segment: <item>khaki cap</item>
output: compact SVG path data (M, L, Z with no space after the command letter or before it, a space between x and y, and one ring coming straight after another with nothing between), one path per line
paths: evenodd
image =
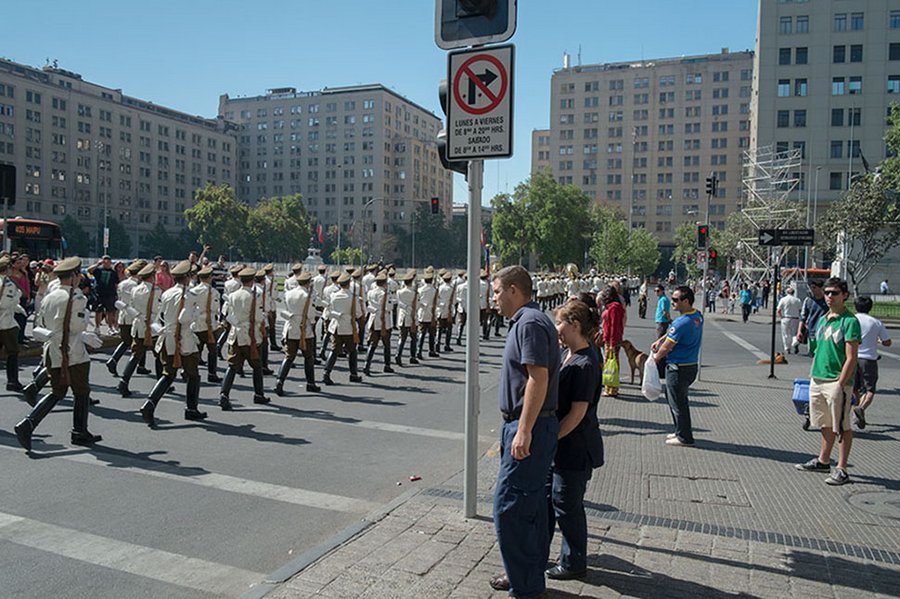
M363 270L360 268L356 268L350 275L354 278L359 278L363 276Z
M327 270L327 266L325 264L322 264L318 265L317 269L319 273L323 273Z
M240 264L236 264L229 268L229 273L233 275L234 276L238 276L241 270L243 270L244 266L245 265Z
M177 264L171 269L170 273L173 277L176 276L182 276L186 275L190 273L192 264L187 260L183 260Z
M342 285L350 281L350 276L349 274L345 272L340 275L337 280L337 284Z
M302 271L303 267L303 263L293 263L291 267L291 271L294 273L298 273Z
M273 264L269 263L264 266L262 270L266 272L266 273L270 273L273 272L274 268Z
M338 271L334 271L328 274L329 278L333 281L337 280L340 276L342 274Z
M266 276L266 272L264 269L260 269L256 271L255 276L256 280L261 280L265 278Z
M387 275L385 271L380 271L376 276L374 280L377 282L382 282L387 281Z
M156 269L154 264L146 264L138 273L138 277L145 278L154 274Z
M446 281L444 282L449 282L452 278L452 273L446 272L441 275L442 280Z
M312 277L311 273L307 272L303 272L297 276L297 281L300 283L304 283L309 282L312 278Z
M243 267L236 275L243 280L248 280L254 278L256 275L257 271L251 267Z
M64 275L69 274L81 268L82 262L79 257L71 257L60 261L54 269L53 272L59 275Z
M213 271L212 267L208 265L200 269L197 273L199 277L204 277L212 275Z
M142 264L137 260L126 267L126 272L133 275L137 274L144 266L144 264Z
M405 282L409 282L415 280L416 276L415 272L414 271L410 271L406 273L401 277L400 276L400 281Z

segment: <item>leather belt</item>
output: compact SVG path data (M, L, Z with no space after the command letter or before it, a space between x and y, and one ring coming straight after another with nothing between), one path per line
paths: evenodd
M521 408L520 408L512 412L501 411L502 419L507 423L515 421L519 419L521 415ZM544 409L539 412L538 418L553 416L557 415L556 414L556 409Z

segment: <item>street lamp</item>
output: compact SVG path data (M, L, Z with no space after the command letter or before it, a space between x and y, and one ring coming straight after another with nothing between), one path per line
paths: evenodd
M108 224L108 194L104 194L104 208L103 223L102 240L103 254L108 254L108 248L109 233ZM97 162L96 171L96 187L98 199L100 194L100 167L101 157L105 148L105 144L98 140L93 143L97 152L96 158Z

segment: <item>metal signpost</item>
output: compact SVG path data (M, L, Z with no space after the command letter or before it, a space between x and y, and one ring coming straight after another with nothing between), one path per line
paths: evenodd
M439 92L447 119L446 130L437 135L438 150L445 168L467 175L469 191L467 265L467 313L480 313L481 227L481 204L484 159L512 156L513 63L514 49L512 45L484 47L484 44L505 42L512 37L516 26L517 0L436 0L435 41L441 49L472 48L451 52L448 56L448 79ZM465 427L465 457L463 498L465 517L470 518L477 516L477 487L478 433L477 422L480 399L478 367L480 347L479 320L470 317L467 321Z

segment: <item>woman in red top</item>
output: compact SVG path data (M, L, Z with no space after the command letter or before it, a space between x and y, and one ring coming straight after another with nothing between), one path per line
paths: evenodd
M175 283L173 278L169 271L169 264L165 261L161 261L158 267L155 279L156 285L164 291L174 286Z
M603 306L602 319L602 328L604 348L604 362L611 355L615 356L616 363L619 363L619 349L623 339L625 320L625 310L620 300L617 290L611 286L602 290L598 296L598 304ZM610 397L618 397L618 383L614 386L604 386L605 394Z

